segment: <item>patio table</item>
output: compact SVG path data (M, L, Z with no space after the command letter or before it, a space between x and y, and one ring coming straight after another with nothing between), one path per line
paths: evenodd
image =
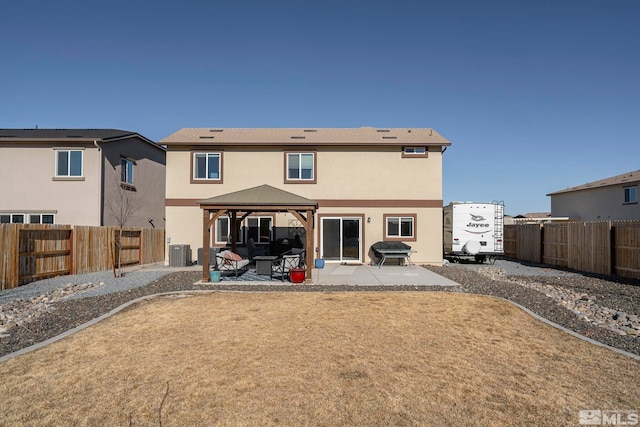
M253 259L256 265L256 274L261 275L269 275L272 279L272 268L274 261L279 257L275 256L255 256Z

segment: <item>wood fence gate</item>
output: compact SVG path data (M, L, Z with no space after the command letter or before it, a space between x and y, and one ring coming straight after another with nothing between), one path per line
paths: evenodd
M0 290L13 288L39 279L69 274L80 274L111 269L115 267L120 254L121 266L144 264L165 261L165 229L124 228L120 240L118 227L107 227L25 224L1 224L0 229Z

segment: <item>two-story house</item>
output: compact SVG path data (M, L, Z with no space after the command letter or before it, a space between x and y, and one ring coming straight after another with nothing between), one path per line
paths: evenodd
M566 217L586 221L611 220L640 220L640 206L638 202L638 187L640 183L640 170L638 170L572 187L547 194L551 199L551 216L556 217Z
M272 252L280 249L273 243L294 239L306 243L305 233L309 228L314 233L311 254L328 262L345 263L367 263L371 261L370 246L379 241L403 241L417 251L411 258L417 263L438 264L442 263L442 153L451 143L432 129L363 128L286 128L276 129L184 128L160 141L167 149L166 227L168 240L173 244L189 244L192 250L203 247L203 201L227 200L231 203L239 203L237 197L255 197L261 200L266 192L285 203L312 201L318 206L312 210L311 227L306 229L294 212L271 210L268 200L256 201L245 215L222 215L216 218L210 231L211 247L227 246L233 233L240 244L254 244ZM259 211L262 202L265 210Z
M164 213L165 171L166 152L163 147L135 132L111 129L0 129L0 199L0 223L39 223L100 226L118 225L117 210L124 200L133 211L125 226L165 228Z

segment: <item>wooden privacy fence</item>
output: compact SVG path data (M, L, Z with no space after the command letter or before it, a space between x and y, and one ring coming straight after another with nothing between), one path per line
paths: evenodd
M165 230L146 228L124 228L120 240L118 227L104 227L55 225L1 224L0 229L0 290L13 288L40 279L68 274L80 274L111 269L117 266L119 254L122 266L142 264L164 261L165 255Z
M599 221L595 222L575 222L536 224L506 225L504 233L505 256L526 261L548 264L586 272L607 275L617 275L636 279L640 278L640 221Z

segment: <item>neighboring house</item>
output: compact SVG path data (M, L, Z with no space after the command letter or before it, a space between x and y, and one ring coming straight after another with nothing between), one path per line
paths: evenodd
M535 224L566 221L570 218L566 217L552 217L550 212L538 212L534 213L527 213L514 216L509 216L505 215L504 221L505 225L522 224Z
M126 226L165 228L164 216L165 169L166 150L152 141L134 132L111 129L0 129L0 180L3 184L0 188L0 223L42 223L99 226L119 225L109 206L116 208L122 195L128 197L137 208Z
M586 221L609 220L640 220L640 207L638 203L638 186L640 182L640 170L638 170L554 192L546 195L551 196L551 208L553 217L566 217Z
M451 143L432 129L380 129L364 127L344 129L317 128L247 129L213 128L184 128L160 141L167 149L167 182L166 197L167 239L173 244L189 244L192 252L203 247L203 212L198 202L209 198L212 202L223 200L233 202L235 197L256 197L255 207L265 191L291 206L297 198L317 202L317 210L313 215L313 253L327 262L368 263L371 259L370 246L379 241L403 241L417 251L411 256L415 263L442 264L442 154ZM255 245L258 253L280 251L284 246L274 246L274 242L293 239L305 242L305 229L291 212L256 211L240 216L235 228L239 245ZM230 241L233 213L216 218L211 231L211 247L224 247Z

